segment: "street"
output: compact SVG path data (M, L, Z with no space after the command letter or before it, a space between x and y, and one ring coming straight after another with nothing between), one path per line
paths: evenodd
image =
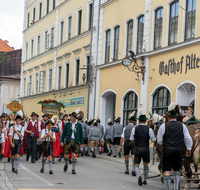
M53 175L49 175L48 170L48 162L46 162L44 175L39 172L41 167L41 159L34 164L25 161L25 156L21 157L19 168L19 175L14 175L11 171L11 164L6 162L0 164L5 166L6 175L14 187L8 185L7 187L3 187L0 185L0 189L5 190L12 189L10 190L19 189L72 189L85 189L89 190L93 189L112 190L132 189L136 190L143 189L153 190L158 189L164 190L164 185L160 181L160 177L148 179L148 185L146 186L139 187L137 183L137 177L133 177L132 175L124 175L124 169L123 158L117 158L113 160L115 158L109 157L111 161L107 160L107 158L105 154L102 155L98 155L96 159L89 157L82 157L78 158L78 162L76 168L76 175L71 175L71 165L69 165L67 173L63 172L64 161L58 162L56 157L56 161L53 165ZM156 174L150 173L149 176L155 175ZM186 181L182 177L182 182ZM183 187L184 183L181 183L182 187ZM3 162L7 160L4 158ZM117 161L120 159L121 163ZM131 173L131 167L129 167L130 171ZM4 182L7 183L7 181Z

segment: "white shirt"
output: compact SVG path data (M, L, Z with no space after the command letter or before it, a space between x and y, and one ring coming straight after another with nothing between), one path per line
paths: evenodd
M186 126L183 124L182 123L183 127L184 141L187 148L187 150L191 150L192 148L193 142L191 137ZM165 123L163 123L160 127L158 132L157 139L159 144L162 144L163 142L163 136L165 133ZM170 122L173 121L177 121L175 120L170 120Z
M38 128L38 132L42 131L41 130L41 124L42 123L38 122L38 127L37 125ZM25 122L25 126L23 127L27 130L30 130L26 128L28 128L28 122ZM37 121L37 120L34 121L30 120L30 122L32 123L33 127Z
M10 123L13 124L13 123L10 122L12 121L8 121L6 127L8 129L9 129L9 125ZM15 121L15 123L16 123L16 122Z
M154 135L153 131L150 127L149 130L149 136L152 142L155 142L156 140L155 136ZM130 138L130 140L134 140L135 130L135 126L132 130ZM139 124L142 125L146 125L144 124Z
M5 134L1 133L0 144L5 143L5 140L4 135Z
M71 138L74 139L75 139L74 133L76 132L75 127L77 123L77 122L74 123L70 122L72 125L72 134ZM74 132L73 133L73 131L74 131Z
M62 129L62 123L63 125L62 120L59 124L59 132L60 132L64 131ZM68 123L68 121L66 122L67 121L63 121L65 126L66 123Z
M48 128L44 129L41 131L41 138L42 138L46 135L48 134ZM49 141L47 140L51 141L53 140L49 137L46 138L41 140L44 141ZM54 131L53 134L53 138L56 138L55 133ZM51 129L50 132L51 133L52 133Z
M24 127L23 127L20 125L15 125L15 129L16 127L17 131L20 131L22 136L24 136ZM15 131L14 136L15 141L16 140L20 140L20 137L19 136ZM10 129L9 136L13 137L13 125Z
M122 138L124 138L125 134L124 135L126 127L124 127L123 130L121 137ZM134 125L133 123L129 123L129 124Z

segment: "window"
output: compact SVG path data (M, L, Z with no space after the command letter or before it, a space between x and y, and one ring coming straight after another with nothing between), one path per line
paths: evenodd
M30 17L30 13L28 13L27 18L27 28L29 28L29 24L30 20L29 22Z
M33 56L33 52L34 44L34 39L32 39L31 42L31 54L30 58L34 57Z
M46 10L46 14L50 13L49 12L49 0L46 0L47 5Z
M68 40L71 39L71 34L72 20L72 16L71 16L69 17L68 18Z
M60 65L58 68L58 89L61 89L61 84L62 80L60 79L62 79L61 75L62 77L62 67Z
M48 47L48 31L46 31L45 34L45 42L44 51L47 51Z
M42 1L39 5L39 19L41 19L42 15Z
M115 29L114 40L114 60L118 60L119 48L119 44L120 32L120 28L118 25Z
M82 34L81 33L82 19L82 10L81 10L79 11L78 12L78 35Z
M138 20L138 28L137 43L137 53L142 53L143 51L143 43L144 29L144 16L141 16Z
M133 35L133 20L132 20L128 22L127 25L127 43L126 52L130 51L131 49L132 51L132 47Z
M196 0L188 0L187 3L186 21L186 26L185 39L187 39L185 40L190 39L195 37L195 31L196 15Z
M162 34L163 18L163 8L161 8L157 10L155 16L155 24L154 39L154 48L157 49L155 48L160 48L162 45Z
M178 26L179 10L179 2L177 2L179 1L175 2L172 4L171 5L170 11L171 9L170 15L169 30L169 44L177 43L178 30Z
M87 77L86 82L88 83L90 80L89 72L90 64L90 56L88 56L87 59Z
M55 8L55 0L53 0L53 11Z
M66 64L66 88L69 87L69 64Z
M92 4L93 3L89 4L89 24L88 29L90 30L92 26Z
M28 58L28 43L26 43L26 61Z
M32 76L29 76L29 80L28 89L28 95L31 95L32 91L31 93L32 89Z
M23 93L23 96L26 96L26 78L24 78L24 84L23 84L24 86L23 91L24 89Z
M60 44L64 43L63 42L63 34L64 30L63 32L64 28L64 22L63 20L60 24L60 31L61 29L60 34Z
M46 80L46 71L40 71L40 92L45 92Z
M105 56L105 63L108 63L110 59L110 46L111 34L111 30L108 30L106 33L106 41Z
M123 124L124 126L128 125L128 119L132 112L135 111L137 112L138 104L138 99L137 95L133 92L129 92L126 96L124 100L123 118Z
M153 102L152 113L156 113L162 116L168 111L168 105L170 104L171 100L171 95L168 89L163 87L164 88L159 88L155 93L153 97Z
M36 84L35 89L35 93L38 94L38 90L39 80L39 76L40 75L36 74L36 81L35 86Z
M41 54L40 53L40 36L39 34L37 41L38 39L37 48L37 55Z
M76 60L76 85L79 85L79 72L80 64L80 60Z
M33 21L35 21L35 16L36 8L34 8L33 11Z
M50 69L49 72L49 91L53 90L52 89L52 69Z
M50 48L53 48L54 46L54 28L55 27L51 28L51 37Z

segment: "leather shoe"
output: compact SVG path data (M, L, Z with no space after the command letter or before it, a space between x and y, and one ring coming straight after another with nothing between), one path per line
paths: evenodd
M15 168L12 168L12 172L16 171L15 170Z
M31 161L31 163L35 163L35 161Z
M26 161L29 161L29 158L26 158Z
M125 171L125 174L129 174L129 171Z
M13 173L18 174L18 171L16 170L13 171L15 172Z
M136 176L136 175L135 171L132 171L131 175L132 173L132 176Z
M138 185L141 186L142 186L142 179L141 175L138 179Z
M147 181L143 181L143 184L146 185L147 185Z
M52 175L53 173L52 169L51 171L50 169L49 174Z
M76 169L72 170L72 174L76 174L75 170Z
M41 168L40 173L44 173L44 169L42 169Z
M113 157L117 157L115 154Z
M63 171L66 172L67 172L68 167L69 166L65 165Z

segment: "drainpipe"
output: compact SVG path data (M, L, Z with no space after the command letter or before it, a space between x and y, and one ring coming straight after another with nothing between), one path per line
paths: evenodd
M99 38L99 29L100 21L99 23L100 19L100 7L99 7L98 16L98 21L97 19L98 24L97 29L97 39L96 54L96 61L95 66L97 66L98 58L98 52ZM94 103L93 114L93 118L95 118L95 114L96 104L96 81L95 79L95 84L94 99ZM95 68L95 76L97 76L97 71ZM99 0L99 5L97 5L100 6L101 2L101 0Z
M92 54L92 46L93 32L93 27L94 13L94 0L93 0L92 7L92 13L91 28L91 35L90 46L90 50L89 65L89 71L88 75L89 74L88 89L88 99L87 103L88 101L87 108L87 119L89 119L89 110L90 96L90 87L91 89L90 84L90 80L91 76L90 78L91 72L91 62L92 58L91 60Z

